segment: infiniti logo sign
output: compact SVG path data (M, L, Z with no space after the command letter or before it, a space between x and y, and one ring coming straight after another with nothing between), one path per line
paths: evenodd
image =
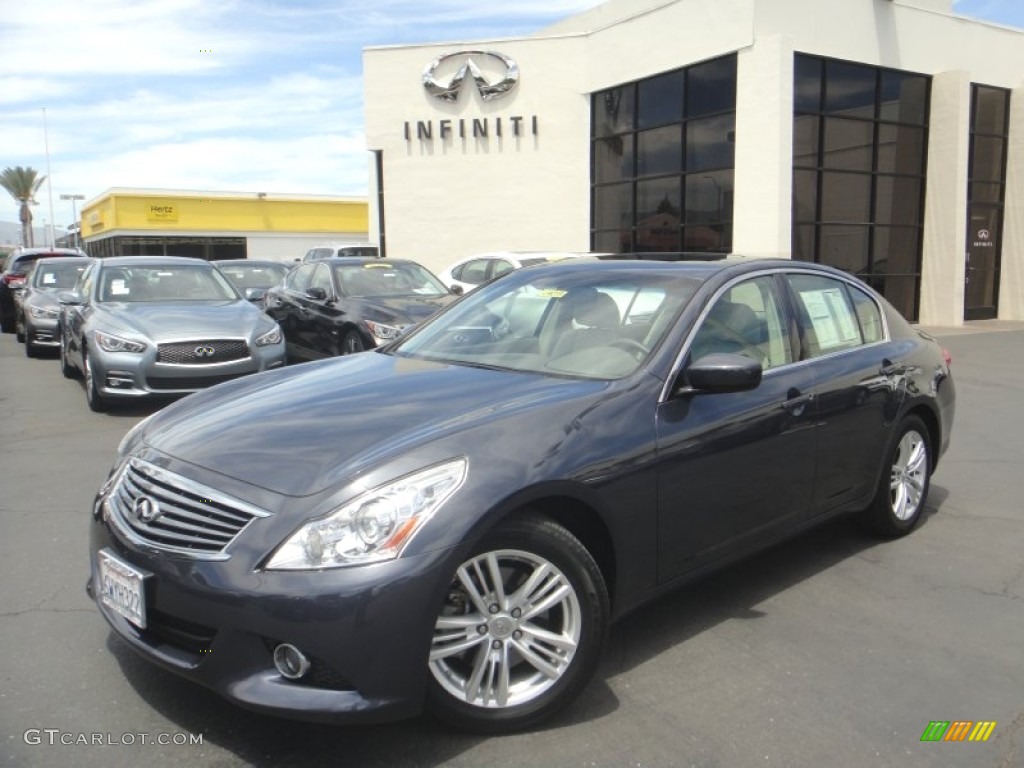
M158 519L163 513L155 500L145 496L141 496L134 501L132 507L132 511L135 517L141 522L146 523L150 523Z
M442 55L433 60L423 72L423 84L428 94L445 101L456 102L467 75L471 75L474 83L483 101L490 101L506 94L515 87L519 79L519 68L515 61L504 55L493 51L471 50ZM464 63L453 76L443 81L436 79L435 73L441 64L451 59L465 56ZM490 60L499 64L502 69L503 75L493 82L484 76L473 56L482 62Z
M215 355L216 351L212 346L199 346L194 349L194 356L198 358L210 358Z

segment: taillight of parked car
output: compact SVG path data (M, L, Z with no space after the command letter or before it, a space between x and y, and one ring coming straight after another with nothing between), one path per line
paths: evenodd
M8 274L2 276L2 282L10 287L15 287L24 283L26 279L26 275Z
M942 348L942 355L947 368L951 367L952 358L950 352L946 348Z

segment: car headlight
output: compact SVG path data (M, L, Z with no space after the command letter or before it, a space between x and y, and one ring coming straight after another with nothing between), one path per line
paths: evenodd
M324 517L308 522L291 535L274 553L265 567L269 570L320 569L379 562L396 558L413 535L462 484L465 478L468 464L464 457L405 476L379 488L366 492Z
M274 345L280 343L282 336L279 325L275 325L271 330L256 338L255 343L258 346L263 346Z
M143 343L126 339L116 336L98 331L94 331L93 335L96 342L102 349L108 352L120 352L141 353L146 349L146 345Z
M389 342L397 339L405 330L407 326L393 326L371 321L365 321L371 333L378 342L383 343Z
M30 306L30 313L33 318L40 319L57 319L59 316L59 310L47 307Z

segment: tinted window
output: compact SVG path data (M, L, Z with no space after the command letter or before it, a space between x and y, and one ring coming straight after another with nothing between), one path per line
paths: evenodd
M326 264L320 264L314 271L310 281L309 288L317 288L322 289L327 297L332 297L334 294L329 269Z
M448 290L426 269L415 263L397 263L381 261L359 265L334 265L333 269L338 284L343 295L358 297L418 296L436 296L448 294Z
M685 73L682 69L644 81L639 84L638 128L648 128L679 121L683 118Z
M703 320L691 344L690 356L693 361L711 353L727 353L742 354L757 360L767 370L793 361L785 319L774 278L769 275L737 283L717 299Z
M865 343L873 343L883 340L884 334L881 313L877 304L867 293L851 286L847 285L847 289L852 300L863 338Z
M477 259L468 262L459 268L457 272L453 275L457 280L475 285L485 282L487 278L488 260L482 259Z
M309 285L315 265L301 265L293 270L288 276L285 281L285 285L289 289L300 293L304 292Z
M787 279L795 294L801 329L801 335L804 357L811 358L858 346L863 343L858 316L853 307L844 283L838 280L812 275L788 275Z

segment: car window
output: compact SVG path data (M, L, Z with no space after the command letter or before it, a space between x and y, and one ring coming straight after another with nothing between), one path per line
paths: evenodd
M149 302L226 300L237 299L238 295L224 276L214 267L207 265L158 264L151 266L135 265L103 269L99 298L102 302Z
M310 281L309 288L322 288L327 297L332 297L334 293L331 282L329 267L325 264L319 264L315 270Z
M42 259L33 272L32 283L34 288L47 291L64 291L73 289L86 268L86 264L50 264Z
M313 270L318 265L312 264L302 265L294 269L286 278L285 284L288 289L296 292L303 293L309 285Z
M515 266L511 262L502 259L494 260L492 268L492 277L496 277L511 271L515 269Z
M735 284L718 297L705 316L691 344L691 361L713 353L729 353L742 354L759 361L766 370L792 362L792 352L786 327L785 317L774 278L768 274Z
M462 282L478 285L487 280L487 271L490 260L482 259L477 259L468 262L460 268L459 273L456 279Z
M797 273L786 278L795 294L801 329L801 338L804 358L811 358L863 345L859 320L843 281L821 276Z
M359 265L343 264L334 266L335 276L343 296L364 297L414 296L434 297L448 294L448 290L426 268L414 263L402 263L379 261Z
M339 247L335 255L345 257L378 257L378 250L376 246L350 246L348 247Z
M78 282L73 290L82 297L87 298L91 296L96 268L95 264L90 264L80 277Z
M865 343L872 343L884 340L884 334L881 313L877 304L866 292L847 284L847 289L852 300L860 326L863 338Z

